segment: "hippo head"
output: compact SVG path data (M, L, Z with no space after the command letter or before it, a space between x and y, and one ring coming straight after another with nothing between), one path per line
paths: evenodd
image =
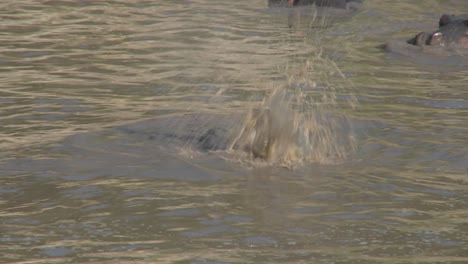
M468 20L462 20L457 18L453 16L449 18L443 16L441 18L440 23L441 27L429 37L426 44L433 46L451 46L464 48L468 48Z
M287 6L291 7L295 6L312 5L327 7L332 7L346 9L348 8L348 4L353 2L360 3L363 1L361 0L270 0L268 1L270 6Z
M415 37L407 41L407 43L418 46L423 47L424 45L433 46L450 46L462 48L468 48L468 15L462 15L458 16L450 15L443 15L439 21L439 29L432 33L422 32L418 33Z

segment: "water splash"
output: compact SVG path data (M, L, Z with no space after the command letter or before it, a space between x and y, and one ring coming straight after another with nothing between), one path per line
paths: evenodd
M258 163L258 161L268 164L290 167L309 162L314 162L323 164L340 163L345 161L356 151L357 143L352 124L346 113L348 108L354 108L356 104L355 98L346 85L350 85L336 65L330 60L318 56L312 60L306 60L299 69L286 69L287 83L280 86L272 87L269 94L255 107L249 111L239 132L232 140L230 147L231 153L240 150L244 152L243 161L249 160ZM319 85L313 80L322 80Z

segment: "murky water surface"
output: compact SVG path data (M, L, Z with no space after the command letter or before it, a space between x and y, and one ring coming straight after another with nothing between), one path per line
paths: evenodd
M435 1L386 1L366 0L361 10L353 14L334 12L326 17L314 15L314 9L269 9L266 1L210 1L206 0L154 1L19 1L0 2L0 263L380 263L468 263L468 64L416 61L384 52L379 46L391 38L411 36L434 27L441 13L468 13L467 0ZM266 134L270 139L259 138L257 151L237 153L231 144L244 123L247 141ZM249 127L245 119L252 110L278 118ZM288 142L297 147L283 157L295 161L307 161L285 168L276 159ZM289 93L287 107L269 97L278 87ZM269 161L258 161L271 152Z

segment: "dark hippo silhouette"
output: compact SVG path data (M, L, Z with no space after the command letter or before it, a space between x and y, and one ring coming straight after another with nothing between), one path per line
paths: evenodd
M416 45L421 47L425 45L434 46L451 46L463 48L468 48L468 15L461 15L457 16L453 15L445 15L440 18L439 23L439 29L432 33L422 32L418 33L415 37L407 41L408 44Z
M452 65L456 65L464 67L468 64L468 15L448 15L444 14L439 20L439 28L432 33L424 32L420 32L414 37L408 40L400 39L394 39L387 42L384 46L387 51L397 54L402 55L406 58L422 63Z
M350 9L356 3L360 3L363 1L361 0L268 0L268 3L270 7L276 6L276 7L280 6L286 7L309 5L315 5L319 7L331 7L345 9Z
M199 114L186 114L157 118L117 127L115 129L128 135L131 135L140 141L152 141L164 145L185 146L193 150L205 152L231 149L232 140L241 128L244 116L239 114L233 114L229 115L223 114L215 114L201 113Z

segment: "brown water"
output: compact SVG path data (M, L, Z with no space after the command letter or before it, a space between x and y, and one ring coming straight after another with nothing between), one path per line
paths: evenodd
M405 37L433 27L441 13L468 13L467 1L388 1L366 0L362 10L350 17L338 11L327 17L315 16L313 9L268 9L266 1L84 1L22 1L0 2L0 150L0 263L411 263L468 263L468 70L464 64L431 61L427 64L384 52L378 47L392 37ZM207 153L205 147L219 149Z

